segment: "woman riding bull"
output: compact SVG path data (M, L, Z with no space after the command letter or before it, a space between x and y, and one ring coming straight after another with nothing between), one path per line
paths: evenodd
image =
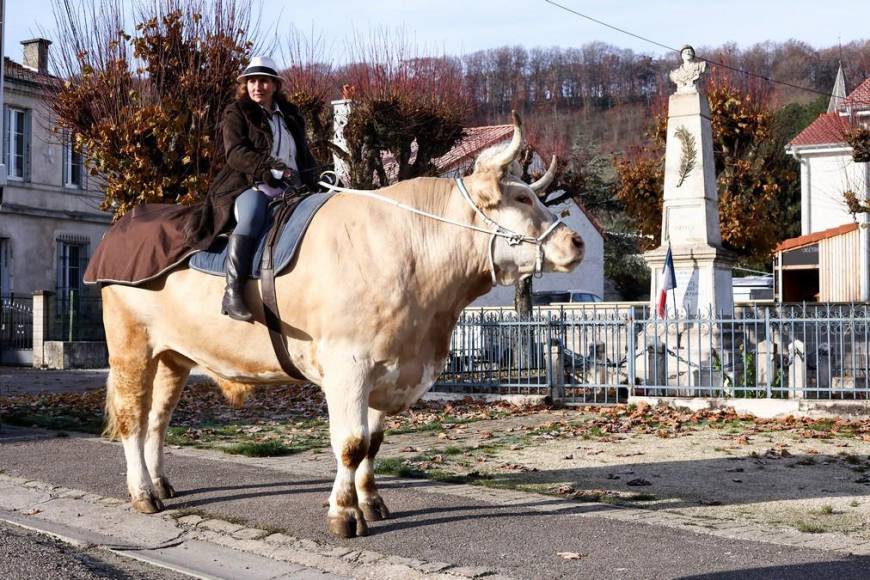
M235 101L224 109L222 121L223 146L227 163L212 181L205 201L186 233L189 242L194 246L218 234L232 230L227 247L226 287L222 303L222 312L234 319L248 321L253 316L244 301L244 284L250 274L252 257L257 240L266 222L269 199L283 192L287 185L298 187L304 185L313 188L317 169L316 163L307 146L303 119L296 106L290 103L281 89L282 80L272 59L265 57L254 57L239 77Z

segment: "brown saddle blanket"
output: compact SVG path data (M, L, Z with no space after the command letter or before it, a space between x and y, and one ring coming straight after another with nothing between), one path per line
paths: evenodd
M183 231L184 226L199 206L187 206L172 204L144 204L127 213L107 231L90 260L84 276L85 284L116 283L134 285L141 284L157 278L184 262L190 255L205 248L192 246L186 241Z

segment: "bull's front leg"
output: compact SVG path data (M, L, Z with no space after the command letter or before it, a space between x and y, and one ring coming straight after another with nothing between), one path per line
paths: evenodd
M369 433L367 419L369 386L360 368L356 372L336 374L324 378L324 390L328 406L331 444L337 463L337 472L329 502L327 521L329 531L343 538L367 535L367 528L364 515L359 506L355 483L356 471L367 455L369 444Z
M389 518L390 514L376 487L374 473L374 462L384 436L384 413L374 409L368 409L368 424L370 439L367 453L365 458L357 469L355 479L357 496L359 505L367 521L377 521Z

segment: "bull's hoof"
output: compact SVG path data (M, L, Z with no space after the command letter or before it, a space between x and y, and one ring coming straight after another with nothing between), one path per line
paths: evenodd
M345 508L340 515L329 515L327 518L328 528L330 532L342 538L350 538L367 535L367 525L362 513L359 509L349 508Z
M388 519L390 518L390 513L383 500L379 497L374 497L368 501L360 504L359 506L363 513L366 521L378 521Z
M166 477L161 477L151 481L155 490L157 498L161 500L174 498L178 495Z
M138 512L146 514L151 514L159 512L164 509L164 505L158 498L151 496L147 496L145 497L133 499L131 503L133 509Z

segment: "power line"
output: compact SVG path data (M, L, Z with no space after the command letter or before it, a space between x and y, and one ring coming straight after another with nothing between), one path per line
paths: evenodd
M680 49L678 49L618 27L575 10L552 0L544 0L544 2L577 16L624 34L673 52L680 53ZM720 62L705 58L700 59L715 65L749 76L764 80L771 83L778 84L805 91L814 93L828 97L835 97L832 93L821 91L815 89L778 80L756 73L748 71Z

